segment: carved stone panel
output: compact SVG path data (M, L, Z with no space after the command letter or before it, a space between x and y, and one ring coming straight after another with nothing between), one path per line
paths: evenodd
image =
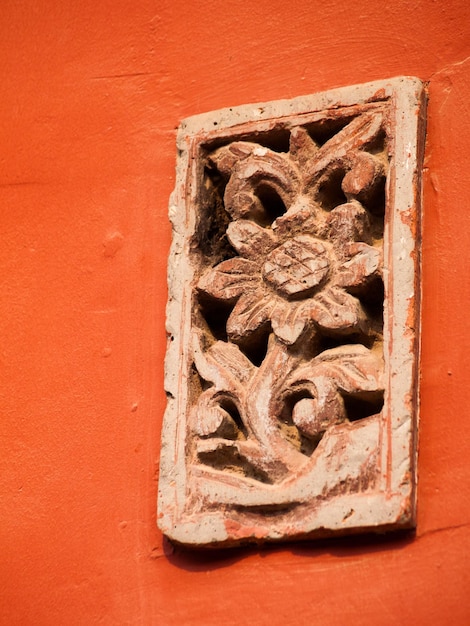
M411 527L415 524L418 376L420 173L424 131L424 90L417 78L398 78L290 100L228 109L186 119L179 128L177 182L169 205L174 235L169 263L168 344L165 380L168 402L163 428L158 522L166 536L181 544L219 546Z

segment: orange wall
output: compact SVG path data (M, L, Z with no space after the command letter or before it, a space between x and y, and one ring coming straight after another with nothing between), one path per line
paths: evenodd
M466 0L355 0L289 0L2 0L0 10L0 233L1 287L0 622L7 625L242 625L458 625L470 623L470 484L469 435L470 169L470 3ZM155 510L160 428L165 399L162 389L165 342L166 258L171 237L166 204L174 182L175 128L182 117L221 107L293 96L403 74L415 75L431 82L424 201L424 294L418 527L416 537L389 541L348 540L193 556L171 551L155 528Z

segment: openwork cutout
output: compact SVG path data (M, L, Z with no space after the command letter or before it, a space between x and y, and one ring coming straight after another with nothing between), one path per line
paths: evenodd
M170 206L174 235L169 270L168 330L170 337L166 367L166 385L169 398L164 424L160 485L159 525L174 541L196 545L221 545L413 526L415 517L415 458L417 410L416 365L418 356L419 176L423 132L423 88L417 79L400 78L284 102L239 107L189 119L180 126L178 180Z

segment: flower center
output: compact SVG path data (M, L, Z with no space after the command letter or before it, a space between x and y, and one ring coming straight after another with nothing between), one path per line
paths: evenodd
M305 295L319 285L329 273L329 265L327 248L322 242L308 235L303 235L292 238L273 250L267 257L263 267L264 279L286 297Z

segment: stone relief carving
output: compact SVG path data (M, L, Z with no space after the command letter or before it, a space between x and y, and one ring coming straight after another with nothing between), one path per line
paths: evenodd
M414 79L396 79L387 83L377 83L281 103L245 107L197 117L183 124L180 131L180 179L172 201L174 240L170 262L169 345L167 361L168 408L164 423L159 518L161 529L175 541L195 545L221 545L410 526L414 523L417 328L419 291L416 281L418 262L417 235L423 104L422 85Z

